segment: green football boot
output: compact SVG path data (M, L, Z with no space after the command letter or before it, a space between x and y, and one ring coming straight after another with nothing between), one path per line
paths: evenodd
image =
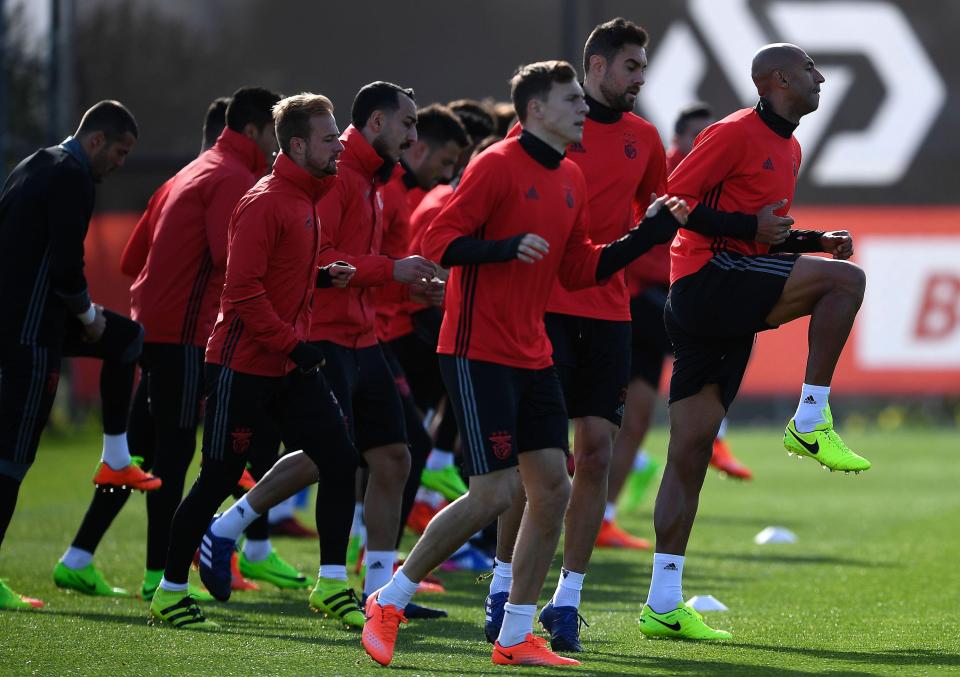
M21 595L10 588L4 579L0 579L0 610L21 610L36 609L44 606L44 602L39 600Z
M691 607L681 602L674 610L661 614L654 612L646 603L642 609L639 620L640 630L648 638L667 638L701 640L716 640L729 639L733 635L729 632L710 628L704 621L701 614Z
M849 449L834 429L832 416L829 406L822 411L826 420L809 433L799 432L792 418L785 429L783 444L789 454L812 458L831 471L839 471L859 473L871 468L871 462Z
M146 569L142 586L139 594L144 601L151 601L160 584L164 572L162 569L156 570ZM199 602L209 602L214 601L214 597L210 593L190 582L188 589L188 594Z
M318 578L317 582L309 596L309 607L316 612L323 613L325 617L332 617L343 623L347 628L356 629L362 629L365 621L365 616L361 608L360 602L355 591L344 581L326 578Z
M265 559L254 562L249 560L242 552L238 559L239 569L242 576L249 579L268 582L282 589L305 589L310 587L310 582L307 578L279 556L273 549Z
M640 508L646 495L646 493L651 484L658 474L660 469L658 463L648 456L648 461L645 467L641 470L631 470L626 481L625 491L621 499L623 506L627 511L634 512Z
M206 619L196 601L190 594L182 592L172 592L161 589L157 589L153 595L150 606L151 624L166 624L179 629L202 630L217 630L220 626L216 623Z
M59 588L75 590L87 595L111 597L127 597L131 594L125 589L112 586L106 582L102 575L94 566L92 562L81 569L71 569L62 562L58 562L53 571L53 580Z
M452 501L467 493L468 489L456 467L452 465L439 470L424 469L421 474L421 485L430 490L436 491L443 495L448 501Z

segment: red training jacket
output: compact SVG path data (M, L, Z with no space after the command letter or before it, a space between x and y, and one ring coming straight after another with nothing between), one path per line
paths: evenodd
M327 340L349 348L369 347L376 344L376 304L372 287L381 286L393 280L394 260L381 254L383 234L383 185L376 176L384 161L357 129L351 125L340 137L345 148L338 162L339 179L335 187L316 206L323 225L319 265L325 265L342 259L355 266L357 270L346 289L316 289L315 294L315 310L309 338L314 341Z
M266 376L282 376L296 368L288 356L298 342L309 338L312 302L318 267L320 228L315 205L317 201L337 183L336 177L316 179L281 152L270 175L260 180L238 203L229 223L229 248L220 311L206 350L206 361L243 373Z
M542 321L549 297L558 276L565 286L576 289L597 285L595 277L601 249L590 241L586 183L581 170L573 161L564 158L556 169L550 169L533 158L514 137L493 145L471 162L451 199L428 227L421 246L426 257L439 262L451 241L465 235L487 240L501 240L532 231L550 242L550 251L542 261L529 265L518 260L453 268L447 285L446 306L437 352L527 369L541 369L552 365L552 348Z
M149 199L147 206L134 228L121 255L120 264L121 272L126 276L135 279L140 273L145 265L157 220L168 195L174 177L171 177L158 188Z
M227 253L227 226L236 203L254 184L265 168L265 160L258 146L247 137L226 127L213 147L200 155L172 178L157 217L144 266L131 287L132 318L144 325L146 342L205 346L212 330L223 284Z
M746 108L735 112L707 128L698 136L690 153L669 177L669 192L686 200L691 211L702 201L709 207L722 211L754 214L764 206L786 198L788 202L777 213L782 216L788 214L794 195L801 158L801 149L795 137L784 138L771 130L754 109ZM697 271L719 251L731 251L748 255L763 254L769 252L769 245L757 242L703 235L681 228L671 246L671 283Z

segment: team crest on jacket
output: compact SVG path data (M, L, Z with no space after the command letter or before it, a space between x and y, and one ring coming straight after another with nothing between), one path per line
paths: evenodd
M233 452L238 455L246 453L250 447L252 435L252 430L248 428L238 428L231 432Z
M574 142L568 146L567 151L573 153L585 153L586 151L585 147L583 146L581 142Z
M494 432L489 438L492 444L492 451L495 457L500 460L505 460L510 457L512 450L512 435L504 431Z
M575 201L573 192L571 188L567 187L565 189L565 198L567 206L572 209L575 205Z
M635 160L638 154L636 144L636 138L631 134L624 134L624 152L626 157L631 160Z

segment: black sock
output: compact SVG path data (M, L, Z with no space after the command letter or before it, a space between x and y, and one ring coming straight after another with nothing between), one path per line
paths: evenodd
M0 545L2 545L6 531L15 510L19 490L21 482L9 476L0 474Z
M406 522L411 512L420 483L420 478L428 456L432 450L432 441L424 428L418 411L411 396L401 397L403 403L410 448L411 462L409 474L405 485L402 499L399 526L395 547L399 548Z
M112 487L95 489L93 498L71 546L89 552L94 553L105 533L130 496L131 489L127 488Z

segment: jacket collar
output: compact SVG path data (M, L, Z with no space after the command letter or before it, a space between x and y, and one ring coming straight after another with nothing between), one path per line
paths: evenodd
M527 130L523 130L519 137L519 142L522 147L536 162L549 169L557 169L565 156L565 154L557 152L554 148Z
M773 107L769 101L761 97L755 109L761 119L773 132L782 137L789 139L798 126L774 112Z
M394 164L385 161L372 146L355 126L350 125L340 137L344 147L339 162L343 165L361 173L364 177L372 181L377 178L384 182L388 180L393 170Z
M227 127L223 131L218 138L213 147L223 153L236 157L247 167L258 176L262 174L266 168L266 161L261 150L254 141L246 136Z
M277 177L292 184L309 196L315 203L334 186L337 176L330 176L322 178L316 178L307 172L281 151L278 155L273 167L273 174Z
M587 117L595 122L603 124L612 124L617 122L624 116L621 112L613 109L585 94L585 99L589 109Z
M69 136L58 146L78 161L83 168L90 174L92 170L90 159L78 139L73 136Z

